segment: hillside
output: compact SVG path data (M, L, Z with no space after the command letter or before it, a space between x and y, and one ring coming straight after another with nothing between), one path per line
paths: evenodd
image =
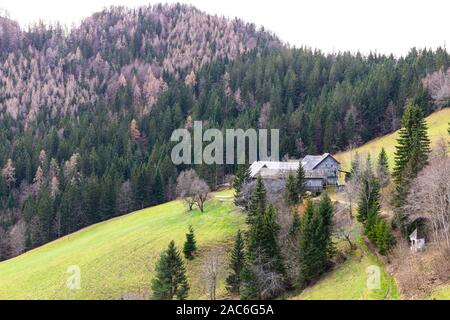
M444 48L420 50L412 49L406 57L345 52L328 54L305 47L295 48L283 44L274 34L245 21L208 14L188 5L147 5L137 8L111 7L86 17L79 26L67 29L60 25L37 24L24 29L11 19L0 19L0 64L0 261L8 259L91 225L143 208L154 206L176 198L176 181L181 172L193 166L175 166L171 159L171 134L178 128L192 128L193 121L202 121L205 128L226 129L249 128L280 129L279 157L300 158L306 154L335 153L356 143L360 145L397 128L405 105L412 100L428 114L442 106L449 98L447 84L450 77L450 56ZM236 172L236 166L203 164L194 168L213 190Z
M398 131L381 137L369 142L358 148L345 152L338 153L334 156L342 163L344 169L349 169L352 157L357 153L362 155L370 153L373 156L377 156L383 146L385 148L388 155L390 167L392 168L394 164L394 154L398 136ZM450 108L445 108L432 114L426 118L429 127L428 132L432 145L439 139L443 137L447 140L448 134L447 132L448 128L448 124L450 120Z
M177 245L181 249L189 224L194 227L200 252L198 259L187 263L188 275L191 286L190 299L207 298L201 282L203 258L208 251L228 243L243 224L245 219L240 213L232 210L232 202L222 202L216 198L207 202L204 215L197 211L187 214L182 202L175 201L140 211L92 226L31 251L11 260L0 263L0 299L118 299L124 294L128 294L148 291L153 274L154 265L160 253L173 238ZM67 268L73 264L81 267L81 290L70 291L66 288ZM222 296L225 288L221 282L218 289L218 297ZM220 193L221 196L228 195L228 191ZM224 260L227 255L223 254Z

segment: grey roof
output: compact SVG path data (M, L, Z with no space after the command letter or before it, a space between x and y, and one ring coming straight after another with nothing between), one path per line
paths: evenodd
M324 153L326 154L315 156L317 155L308 155L304 157L301 161L302 163L302 165L305 171L309 171L315 169L320 163L326 159L326 158L331 157L337 162L339 163L337 160L328 153Z
M267 176L281 176L288 173L290 171L296 171L299 165L299 161L280 162L266 161L255 161L250 167L250 176L253 177L261 173L262 177Z
M270 178L286 176L288 172L297 171L300 161L307 174L309 172L308 178L314 178L311 175L313 170L323 161L327 158L332 157L337 163L337 160L328 153L326 153L322 155L308 155L300 160L280 162L270 161L257 161L253 163L250 167L250 176L253 178L260 174L264 178Z

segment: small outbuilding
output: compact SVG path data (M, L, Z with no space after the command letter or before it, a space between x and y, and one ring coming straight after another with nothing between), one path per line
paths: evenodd
M416 228L412 234L409 237L411 245L410 247L411 251L415 252L423 251L425 248L426 241L425 240L425 235L423 234Z

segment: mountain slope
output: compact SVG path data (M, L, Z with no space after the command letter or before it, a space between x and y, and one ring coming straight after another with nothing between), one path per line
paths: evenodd
M216 198L207 202L204 215L197 211L186 213L182 201L175 201L137 212L92 226L31 251L16 258L0 263L0 299L118 299L125 295L139 292L143 293L148 292L153 274L153 269L160 252L165 249L171 240L175 240L177 246L181 250L189 224L195 229L198 246L200 250L199 257L192 262L186 263L191 288L190 299L206 298L207 294L203 288L204 283L198 281L202 274L202 267L206 253L218 246L222 247L230 242L237 231L244 223L244 216L240 213L232 210L233 206L232 202L221 201ZM66 281L70 275L66 273L68 268L73 265L78 265L81 269L81 290L67 290ZM218 289L219 298L224 293L223 282ZM221 197L230 192L220 193ZM222 253L223 260L228 256Z
M335 156L342 164L344 169L349 169L350 167L352 156L358 153L362 155L370 153L373 157L377 157L382 147L385 148L388 155L390 167L393 168L394 162L394 154L398 136L398 131L381 137L371 141L358 148L336 154ZM428 130L429 137L433 145L442 137L448 140L448 124L450 120L450 108L445 108L432 114L426 118L429 127Z

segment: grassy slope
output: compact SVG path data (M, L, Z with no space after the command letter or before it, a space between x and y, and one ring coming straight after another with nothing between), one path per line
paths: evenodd
M398 132L396 132L376 139L356 149L349 151L336 154L335 156L343 165L344 170L349 168L352 156L356 153L363 154L371 153L373 156L377 156L383 146L387 151L391 168L393 167L394 154L396 141L398 137ZM429 126L429 136L433 144L441 137L448 139L447 128L448 130L448 124L450 120L450 108L446 108L434 113L427 118L427 122Z
M95 225L36 249L14 259L0 263L0 299L119 299L122 293L148 290L156 260L161 252L173 238L176 242L178 249L182 247L188 225L191 224L195 228L200 255L198 259L188 263L188 275L192 289L190 299L207 298L200 284L202 261L206 251L217 245L223 245L231 241L238 228L243 227L245 219L241 213L233 211L233 206L231 201L221 202L215 199L206 203L206 211L203 215L197 211L187 214L181 201L175 201L140 211ZM68 275L67 268L72 265L78 265L81 269L81 290L68 290L65 285ZM219 288L219 295L224 292L223 283ZM231 195L229 190L219 195Z
M395 281L390 274L385 271L381 262L370 252L360 236L361 228L357 222L354 229L357 239L356 241L358 248L348 260L321 278L317 283L312 286L307 288L299 294L293 296L288 299L294 300L384 300L382 299L394 300L399 299L399 293ZM380 267L380 289L369 289L367 285L368 277L368 268L372 266L376 266Z

